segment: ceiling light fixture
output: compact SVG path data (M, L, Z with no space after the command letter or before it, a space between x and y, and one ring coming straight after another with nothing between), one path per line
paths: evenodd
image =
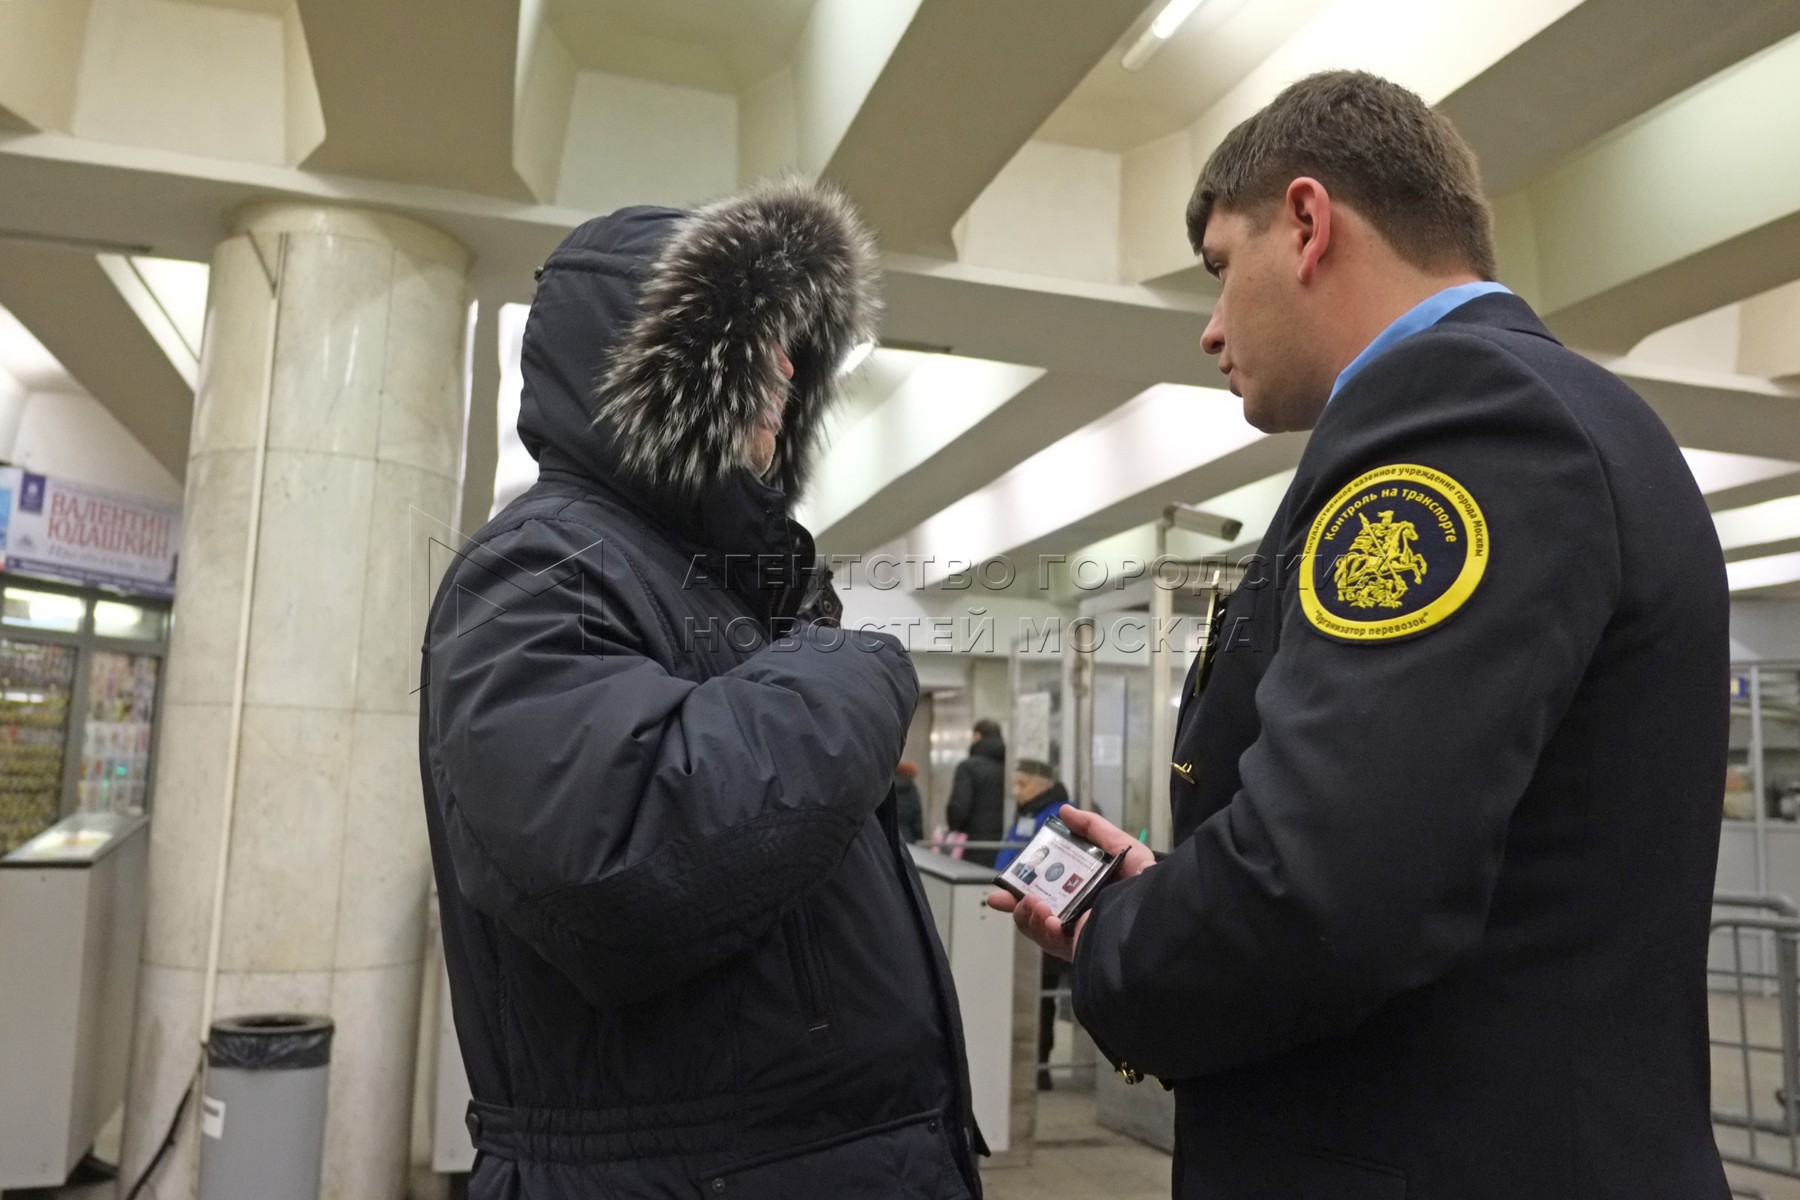
M876 348L876 343L872 341L864 341L854 346L841 364L838 371L838 375L847 375L853 372L865 362Z
M1129 71L1135 71L1143 67L1155 53L1193 14L1204 0L1170 0L1122 57L1120 66Z

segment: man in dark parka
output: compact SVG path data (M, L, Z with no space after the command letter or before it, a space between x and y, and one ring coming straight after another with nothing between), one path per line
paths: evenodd
M431 611L423 668L421 759L454 1015L474 1098L467 1121L479 1152L468 1191L475 1200L702 1197L969 1197L980 1193L960 1027L949 971L897 825L889 787L918 694L915 673L898 641L838 628L838 606L806 531L788 517L843 359L873 326L873 244L837 192L790 181L694 212L626 208L577 228L544 264L525 335L520 433L541 477L460 548Z
M956 766L946 812L946 822L951 830L966 834L970 841L994 843L1003 839L1005 815L1005 770L1006 748L998 722L985 718L975 722L969 756ZM966 851L965 860L984 865L994 866L997 852L992 849Z

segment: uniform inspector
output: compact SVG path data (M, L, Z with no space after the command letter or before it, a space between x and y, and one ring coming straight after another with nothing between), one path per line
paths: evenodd
M1643 1200L1723 1200L1728 1192L1710 1126L1705 963L1727 741L1727 585L1715 528L1677 445L1649 407L1613 375L1558 343L1524 301L1497 283L1489 219L1471 153L1449 124L1409 91L1365 73L1333 72L1304 79L1233 131L1205 166L1186 214L1189 238L1222 290L1202 340L1258 429L1314 431L1245 582L1231 598L1183 692L1172 762L1173 851L1160 859L1095 814L1063 810L1071 830L1126 858L1116 881L1068 931L1037 901L993 896L1045 950L1073 960L1074 1009L1098 1046L1128 1077L1157 1076L1177 1093L1174 1193L1182 1200L1505 1200L1613 1195Z

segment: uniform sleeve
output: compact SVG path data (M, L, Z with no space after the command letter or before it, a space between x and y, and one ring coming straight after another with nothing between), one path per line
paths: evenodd
M663 662L673 631L618 552L571 537L579 562L559 585L543 586L528 568L464 564L434 619L428 662L435 789L459 888L471 902L534 946L598 1006L643 1001L742 951L829 873L886 794L917 697L916 675L902 647L890 637L809 625L724 674L698 683L673 675Z
M1110 1058L1167 1079L1189 1078L1272 1057L1307 1042L1350 1032L1389 1000L1445 975L1481 938L1502 861L1509 821L1599 642L1618 596L1620 565L1609 489L1594 447L1551 390L1514 358L1478 336L1436 332L1416 337L1377 361L1327 409L1297 476L1294 514L1267 585L1281 588L1279 647L1254 697L1262 733L1240 759L1242 790L1154 869L1102 892L1080 941L1074 986L1077 1013ZM1456 482L1479 503L1491 540L1485 573L1450 616L1408 635L1351 642L1322 632L1302 608L1299 559L1316 515L1337 505L1346 486L1389 464L1416 464Z

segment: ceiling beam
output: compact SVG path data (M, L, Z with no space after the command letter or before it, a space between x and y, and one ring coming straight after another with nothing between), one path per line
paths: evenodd
M1523 192L1530 227L1502 248L1502 264L1529 255L1539 311L1565 341L1620 354L1654 331L1800 278L1800 157L1777 149L1800 145L1800 36L1796 36L1709 80L1562 164Z
M1588 356L1620 377L1651 405L1682 447L1800 461L1800 389L1754 377L1683 369L1591 352Z
M1238 400L1214 389L1156 388L1094 424L1064 438L999 479L960 498L911 529L895 543L910 555L934 560L924 571L927 583L940 581L955 570L951 563L1007 556L1021 571L1047 554L1085 554L1112 564L1141 550L1142 538L1130 538L1174 499L1199 504L1245 522L1244 541L1258 537L1279 494L1258 491L1273 477L1296 466L1307 439L1303 433L1256 437L1235 413ZM1687 370L1602 355L1591 355L1641 394L1684 447L1800 460L1800 389L1745 376Z
M88 392L177 480L184 479L194 393L92 254L48 246L0 241L0 304L10 311Z
M1705 497L1709 510L1716 512L1750 505L1787 495L1800 493L1800 470L1783 475L1709 493Z
M1240 400L1223 390L1161 385L1149 389L1112 413L1056 441L989 484L957 499L907 533L902 540L906 554L932 560L924 575L929 584L954 573L957 562L976 563L1045 546L1066 549L1096 541L1148 519L1144 504L1165 505L1173 495L1210 496L1292 466L1279 452L1272 458L1253 449L1267 438L1244 421ZM1226 462L1252 472L1239 477Z
M0 140L0 229L37 238L84 240L93 247L205 260L226 234L231 212L252 197L277 195L323 203L361 203L413 216L454 235L477 254L473 285L484 306L531 300L532 270L584 213L423 187L318 175L290 168L220 162L140 148L103 145L57 135L37 134ZM1203 296L1141 287L1078 285L897 255L887 262L885 340L939 346L977 357L1043 367L1048 389L1057 375L1112 380L1134 393L1159 382L1214 384L1218 378L1196 343L1207 305ZM1686 446L1800 460L1800 390L1741 375L1677 371L1600 355L1650 400ZM1166 494L1201 500L1251 480L1219 486L1197 477L1169 484ZM1149 512L1118 521L1069 545L1084 545L1153 517ZM996 453L1005 470L1006 443L977 438L964 452ZM944 490L933 498L952 501L958 494ZM109 302L124 307L108 283Z
M1177 499L1197 503L1254 486L1259 482L1295 469L1306 444L1307 435L1302 433L1272 434L1206 461L1196 461L1185 470L1121 496L1106 505L1042 532L1005 552L1021 565L1057 553L1073 558L1086 548L1159 518L1166 507ZM1219 514L1255 522L1260 514L1241 509Z
M1289 83L1324 69L1359 68L1392 78L1434 104L1476 79L1577 6L1582 0L1513 0L1507 3L1451 4L1436 0L1338 0L1264 61L1188 128L1125 156L1122 255L1134 280L1149 282L1193 268L1194 256L1181 219L1202 165L1230 131L1272 101Z
M250 200L275 196L302 202L364 205L409 216L449 233L473 251L473 289L483 304L530 303L534 270L569 231L593 214L576 209L504 199L481 193L257 163L230 162L181 153L39 133L0 138L0 237L15 235L126 253L205 261L228 234L233 213ZM1206 295L1184 290L1075 282L906 255L885 256L883 341L936 348L997 361L1031 363L1057 373L1100 375L1140 382L1216 383L1217 377L1197 345L1211 302Z
M1679 0L1586 0L1442 99L1438 105L1476 152L1488 192L1498 195L1523 187L1551 166L1657 105L1800 30L1800 5L1788 0L1729 0L1716 4Z
M78 81L87 28L90 0L12 0L0 4L0 127L65 131L72 127Z
M1160 382L1214 384L1219 378L1198 344L1211 304L1206 297L1191 292L1135 286L1081 283L906 256L890 256L885 260L883 340L938 348L980 358L1040 365L1054 373L1107 376L1148 385Z
M521 0L297 0L325 126L325 139L303 162L308 169L451 188L517 200L532 195L514 165L513 144Z
M813 506L808 513L823 548L833 553L856 553L883 545L932 516L950 498L961 497L989 483L1040 450L1120 407L1140 389L1135 383L1093 376L1048 375L1037 369L1010 367L1024 385L994 403L979 403L968 417L908 435L925 422L911 410L920 403L963 404L954 393L933 392L929 368L922 369L898 393L831 446L822 463L819 483L853 497L853 502L821 513Z
M821 139L806 137L808 107L828 101L827 90L807 84L809 59L866 42L870 0L820 0L795 62L802 165L846 186L890 250L951 255L952 228L986 187L1144 10L1144 0L913 0L873 6L878 12L917 5L879 69L863 90L841 89L857 105L828 155L819 155ZM828 19L841 11L846 37L824 37ZM893 23L881 17L875 23L885 32Z
M452 235L473 252L472 285L482 303L530 302L534 286L533 271L569 231L593 214L577 210L505 199L486 194L377 179L328 175L300 168L213 159L187 154L42 133L0 138L0 238L20 237L113 252L205 261L229 234L234 213L250 200L278 197L305 203L362 205L411 217Z

